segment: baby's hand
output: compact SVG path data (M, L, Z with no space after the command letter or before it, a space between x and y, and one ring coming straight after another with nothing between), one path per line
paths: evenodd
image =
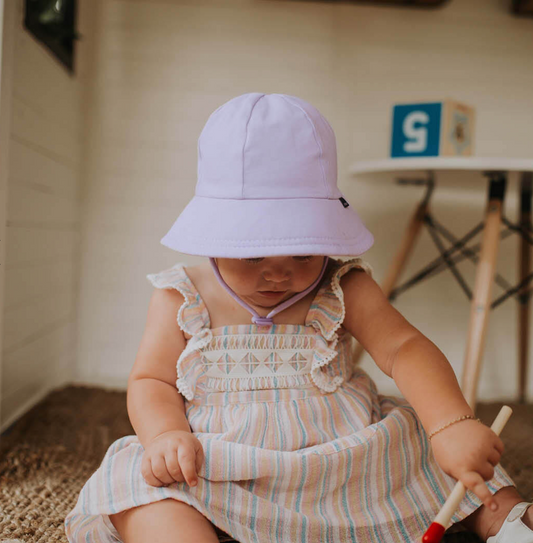
M201 443L192 433L180 430L172 430L160 434L148 444L143 454L141 466L141 472L146 482L150 485L158 487L178 482L186 481L189 486L195 486L197 482L197 474L205 458Z
M491 479L494 475L494 468L499 462L504 450L504 445L501 439L488 427L476 421L466 420L449 427L435 435L431 440L432 447L436 461L445 473L462 482L466 488L474 492L485 505L490 508L492 504L497 504L484 481Z

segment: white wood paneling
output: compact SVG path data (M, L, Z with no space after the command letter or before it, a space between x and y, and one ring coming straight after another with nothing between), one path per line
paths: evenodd
M53 388L71 381L76 351L77 307L79 276L79 245L81 214L80 203L84 153L84 93L79 66L73 77L43 44L34 38L23 26L23 1L17 0L14 27L14 66L11 84L12 101L10 111L7 185L8 193L6 224L7 245L3 264L5 280L3 307L1 414L0 428L4 429ZM78 45L77 65L83 65L89 53ZM78 17L78 27L83 35L86 28L83 17Z
M340 188L374 234L377 242L365 256L372 264L380 281L419 195L419 190L366 181L348 174L353 161L387 158L392 104L404 101L423 101L452 97L477 107L476 154L483 156L531 157L533 94L532 20L511 16L510 6L498 0L453 1L437 11L336 3L245 0L87 0L80 2L77 77L71 78L50 53L22 28L22 0L17 1L9 132L9 167L5 176L7 244L0 274L5 273L0 428L4 428L50 388L70 381L124 388L142 335L151 288L144 276L179 261L194 263L200 259L178 254L158 244L195 191L197 161L197 139L210 113L227 100L244 92L279 92L299 96L313 103L329 120L337 135ZM441 274L403 295L394 305L442 349L458 373L462 367L469 303L449 274ZM480 399L512 398L515 390L515 302L508 302L492 313L479 394ZM434 193L434 213L459 236L481 218L486 191L480 185L461 192L461 182ZM427 235L423 235L406 271L406 277L437 253ZM515 246L502 242L499 271L512 281L516 271ZM362 362L383 392L397 393L393 382L377 370L367 356ZM517 200L511 183L505 209L511 218L517 214ZM461 270L470 273L467 262Z
M0 332L3 328L3 312L5 289L5 283L6 221L8 205L8 191L10 124L12 106L13 68L16 12L14 0L0 0ZM0 333L0 396L1 398L4 384L2 368L3 358L3 334ZM0 432L2 427L1 422L5 417L2 404L0 401Z
M476 153L486 156L531 157L533 102L532 20L511 16L510 6L498 0L451 1L442 9L424 10L340 3L242 0L104 0L100 14L89 132L88 177L83 200L79 341L76 375L79 382L103 384L111 378L125 386L142 334L151 287L144 276L179 261L196 262L200 259L175 253L158 243L195 191L198 137L209 115L226 100L246 92L278 92L296 95L311 102L328 118L336 132L339 156L339 186L376 236L375 246L365 255L373 265L380 281L421 191L366 182L348 174L353 161L388 157L391 105L404 100L432 100L449 96L475 105L478 115ZM442 274L408 292L395 305L445 352L458 373L461 369L469 304L449 274ZM517 353L514 332L515 304L510 301L493 313L480 388L480 399L512 397L516 388L512 368ZM437 216L456 227L457 236L480 220L486 191L481 184L464 195L456 188L451 192L444 189L434 195ZM427 235L423 235L407 273L438 254ZM515 271L514 246L502 244L502 270L512 282ZM384 392L397 392L395 385L365 358L362 362ZM506 207L513 217L517 204L511 188ZM501 364L504 354L511 369Z

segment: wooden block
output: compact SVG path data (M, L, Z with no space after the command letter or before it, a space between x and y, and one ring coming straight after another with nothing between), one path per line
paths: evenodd
M447 98L439 102L433 102L393 105L393 112L391 146L391 158L440 156L472 156L474 152L475 109L463 103Z
M473 107L461 103L447 98L443 103L442 125L441 136L441 147L439 156L472 156L474 153L474 143L473 139L475 131L475 111Z

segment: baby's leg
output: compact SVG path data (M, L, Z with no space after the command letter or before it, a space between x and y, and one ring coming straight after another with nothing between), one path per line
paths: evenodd
M498 510L493 512L484 505L480 507L473 513L461 521L461 524L469 530L475 532L484 542L489 537L495 535L500 529L509 512L516 504L525 501L529 501L522 498L514 486L508 486L499 490L494 494L494 498L498 505ZM533 507L530 507L526 512L522 518L522 522L530 527L533 525Z
M194 541L196 543L218 543L219 539L211 522L198 511L188 504L172 499L165 499L160 501L133 508L110 516L110 520L119 533L123 543L178 543Z

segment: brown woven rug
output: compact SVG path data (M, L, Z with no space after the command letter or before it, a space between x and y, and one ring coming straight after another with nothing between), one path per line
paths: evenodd
M126 393L85 387L70 386L54 391L13 425L0 438L0 541L11 539L35 543L67 542L63 527L64 517L74 506L82 486L98 467L109 445L118 438L135 433L129 422L126 407ZM501 463L515 481L523 497L530 502L533 498L533 405L509 404L513 409L513 413L502 435L506 447ZM477 416L490 426L502 404L491 403L478 405ZM474 534L463 532L445 534L444 543L480 543ZM219 531L220 541L233 541L230 537Z

